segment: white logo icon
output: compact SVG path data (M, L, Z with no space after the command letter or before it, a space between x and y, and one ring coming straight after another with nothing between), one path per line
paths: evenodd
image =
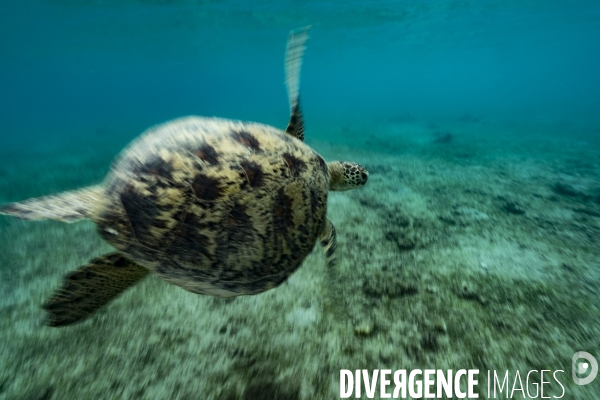
M595 358L590 354L586 352L581 351L574 354L572 361L572 377L574 381L577 385L586 385L592 382L596 377L598 373L598 364ZM581 378L577 375L582 375L586 373L590 367L591 365L591 370L588 376L584 378ZM578 362L578 360L583 358L588 362Z

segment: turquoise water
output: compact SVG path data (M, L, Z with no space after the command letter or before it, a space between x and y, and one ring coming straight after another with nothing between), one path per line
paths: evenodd
M149 127L180 116L201 115L262 122L284 129L290 119L282 67L288 31L311 24L300 89L306 127L306 142L328 160L345 159L361 163L371 172L365 188L330 195L328 214L338 232L338 268L328 271L319 245L286 284L257 296L219 299L188 293L155 277L148 278L83 323L55 330L45 326L42 305L68 272L113 249L100 239L92 223L27 222L0 215L0 399L134 398L325 399L340 397L340 369L480 369L479 398L487 398L487 371L509 372L511 387L516 370L524 377L532 370L560 371L566 399L599 399L600 379L581 387L571 379L571 358L576 351L585 351L600 359L600 244L600 4L596 1L329 1L26 0L0 2L0 204L100 183L120 149ZM559 397L561 389L554 380L549 393Z
M107 124L111 121L128 121L142 127L182 115L197 114L256 120L283 126L287 115L281 63L287 32L298 26L313 25L312 38L304 69L302 91L307 115L313 123L336 123L353 118L392 118L408 114L418 118L450 118L464 114L507 119L549 119L598 123L600 25L598 5L592 1L445 1L329 2L127 1L24 1L2 3L2 54L1 87L2 125L22 132L41 126L64 127L65 120L86 124Z

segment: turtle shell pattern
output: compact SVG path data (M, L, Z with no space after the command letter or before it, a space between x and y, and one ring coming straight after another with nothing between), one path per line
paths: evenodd
M326 163L320 155L303 143L280 130L266 125L213 118L187 117L162 124L150 129L124 149L114 162L105 182L105 194L93 219L102 237L132 260L149 269L164 279L192 292L222 297L259 293L283 283L296 269L311 251L325 224L329 174Z

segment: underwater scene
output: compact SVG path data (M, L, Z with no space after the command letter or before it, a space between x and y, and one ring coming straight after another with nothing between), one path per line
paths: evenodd
M600 307L600 3L592 0L323 0L8 0L0 2L0 365L0 399L316 399L361 398L600 399Z

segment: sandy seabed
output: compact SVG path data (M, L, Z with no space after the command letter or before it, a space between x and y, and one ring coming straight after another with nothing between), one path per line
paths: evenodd
M318 245L299 270L281 287L256 296L222 299L193 295L152 275L83 323L60 329L44 327L41 305L70 270L109 250L91 223L25 222L0 216L0 399L339 399L340 369L480 369L479 398L487 398L487 370L519 372L523 379L530 370L565 370L558 375L569 399L600 399L600 381L577 387L571 380L571 356L580 349L600 357L600 156L600 129L494 124L472 118L452 123L384 122L364 126L350 125L326 132L331 140L318 139L320 132L307 130L307 142L329 160L340 159L358 161L370 171L369 183L361 190L330 194L328 214L338 232L338 266L328 271ZM98 183L124 139L103 140L100 133L91 141L5 152L0 169L0 202L5 202ZM562 390L555 382L544 395L559 396Z

